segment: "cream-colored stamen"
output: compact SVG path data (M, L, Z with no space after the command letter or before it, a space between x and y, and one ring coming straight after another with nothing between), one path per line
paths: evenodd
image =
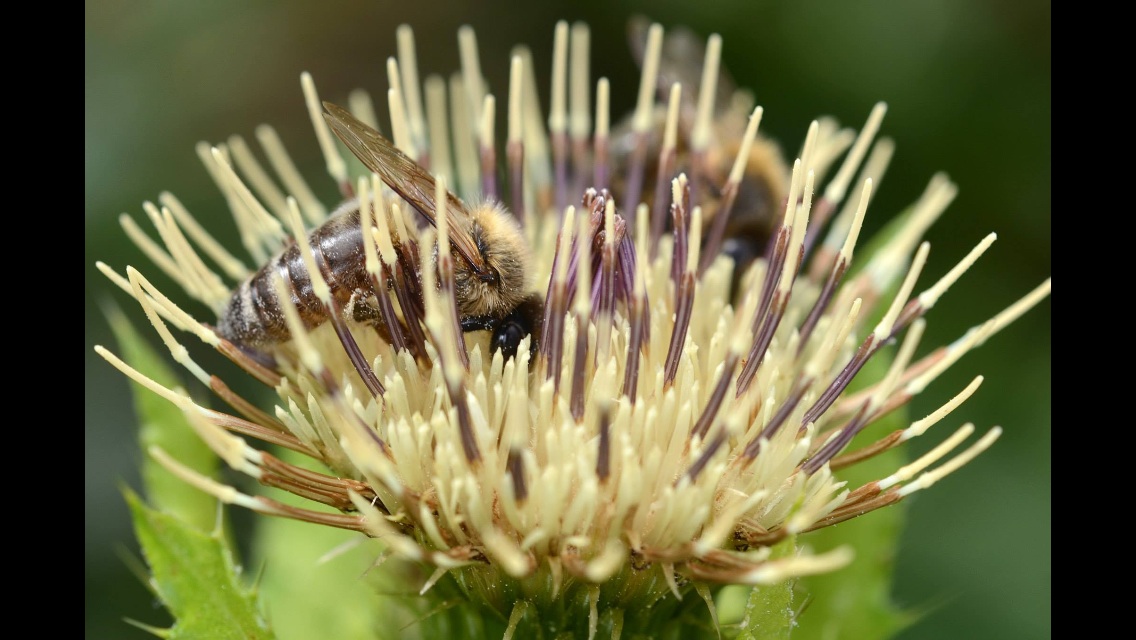
M288 192L298 200L309 224L318 225L326 219L327 211L323 204L318 200L296 167L274 128L268 125L259 125L256 130L256 135L271 165Z
M328 174L334 179L337 184L345 184L348 180L346 164L335 145L330 129L323 117L323 109L311 74L305 71L301 75L301 83L309 116L322 152L324 156Z
M662 45L663 27L657 23L651 25L648 31L648 37L642 73L639 88L637 104L633 120L633 127L636 132L645 133L651 126L653 99L656 85Z

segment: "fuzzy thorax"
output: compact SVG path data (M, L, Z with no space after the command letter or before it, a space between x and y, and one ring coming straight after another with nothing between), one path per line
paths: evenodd
M527 294L526 275L529 271L530 251L521 229L513 216L498 203L488 202L473 207L470 213L469 231L481 258L490 270L491 280L480 277L457 252L453 252L454 262L455 297L459 315L503 317L519 305Z

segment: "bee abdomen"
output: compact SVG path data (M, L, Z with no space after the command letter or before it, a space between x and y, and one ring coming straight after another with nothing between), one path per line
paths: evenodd
M304 327L311 330L328 320L328 311L316 294L298 245L294 244L285 249L235 290L219 318L218 329L221 335L233 343L253 347L287 342L291 337L276 288L275 279L281 277ZM338 308L343 308L359 288L369 293L374 289L366 272L358 210L333 218L313 232L309 238L316 264L327 283Z

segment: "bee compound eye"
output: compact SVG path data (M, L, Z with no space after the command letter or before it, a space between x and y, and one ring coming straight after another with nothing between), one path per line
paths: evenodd
M478 279L485 283L492 285L499 285L500 277L496 270L492 268L488 268L477 272Z

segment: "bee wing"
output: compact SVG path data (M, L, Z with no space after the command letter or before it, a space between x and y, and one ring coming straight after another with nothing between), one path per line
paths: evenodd
M657 82L657 92L659 99L666 103L672 85L676 82L682 83L682 101L684 110L695 111L705 57L705 42L690 29L680 26L666 31L663 40ZM638 66L642 68L645 56L649 28L652 22L643 16L635 16L628 22L628 37L632 53ZM720 68L715 97L715 115L719 115L726 110L736 89L736 85L728 73Z
M336 135L366 167L378 174L384 183L415 208L433 225L437 225L437 208L435 201L435 180L427 171L400 151L378 132L352 115L346 110L330 102L324 102L325 111L324 117ZM479 275L488 272L488 268L483 261L468 229L469 212L463 203L447 190L445 206L451 245Z

